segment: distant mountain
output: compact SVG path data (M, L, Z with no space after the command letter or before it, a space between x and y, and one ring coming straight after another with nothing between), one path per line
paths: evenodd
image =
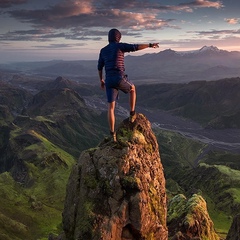
M204 46L198 51L201 52L219 52L224 50L220 50L215 46ZM224 52L226 52L225 50Z
M186 52L187 55L213 55L226 54L230 53L228 51L219 49L215 46L203 46L201 49L193 51ZM181 52L180 53L181 55Z
M91 83L89 84L96 83L98 79L97 76L97 59L96 61L88 60L90 61L80 60L78 61L65 61L55 62L46 66L42 67L40 66L31 70L31 72L43 75L44 76L49 76L53 77L60 76L65 76L63 77L74 79L80 82Z
M19 87L14 86L3 81L0 81L0 104L1 108L0 117L0 121L6 119L4 116L6 113L10 118L10 113L13 117L14 116L18 114L21 113L22 109L26 107L27 103L32 99L32 94L30 93L26 90ZM3 116L1 119L1 115Z
M55 80L48 83L47 83L45 88L48 89L53 89L68 88L72 88L72 89L76 87L78 84L75 82L68 79L64 78L60 76L55 79Z
M162 54L161 55L168 53L168 55L186 57L192 57L209 56L227 56L240 55L240 52L235 52L237 51L231 52L224 50L222 50L218 48L215 46L204 46L201 48L196 50L188 51L175 51L170 49L166 50L163 51L158 54ZM176 54L173 54L174 53Z
M210 76L214 77L216 79L222 79L222 75L223 76L230 78L234 75L236 76L240 76L239 73L239 68L235 68L229 67L222 65L217 65L217 66L209 68L201 72L201 76L205 79L207 79L209 75Z
M240 52L236 51L228 51L219 49L215 46L203 46L202 48L191 51L175 51L171 49L167 49L159 52L145 54L142 50L143 55L139 56L134 55L134 53L126 54L125 63L126 72L129 76L129 78L139 84L150 82L159 82L163 83L170 82L174 83L181 82L186 82L202 80L218 80L220 74L216 68L219 66L229 69L225 72L220 69L221 73L221 78L240 77ZM16 63L8 65L1 65L2 68L16 70L20 71L23 70L33 74L39 74L43 76L50 76L54 78L61 76L73 79L83 83L98 84L97 60L86 60L71 61L49 61L36 64L32 63ZM209 71L209 69L213 69L215 71Z
M126 65L130 75L137 82L143 83L144 78L144 83L151 82L186 82L200 80L216 80L220 78L235 77L240 76L240 71L239 67L240 63L240 52L230 52L218 49L219 48L213 46L209 47L205 46L203 48L193 51L179 52L169 49L153 54L147 54L140 56L128 56L126 59ZM215 69L218 66L229 69L227 72L222 71L220 77L216 69L214 71L206 73L209 69Z
M67 78L60 76L53 80L47 81L45 85L40 89L44 90L48 90L53 89L51 90L58 89L67 88L72 89L82 96L90 96L96 94L96 86L91 84L81 83L77 81L70 80Z

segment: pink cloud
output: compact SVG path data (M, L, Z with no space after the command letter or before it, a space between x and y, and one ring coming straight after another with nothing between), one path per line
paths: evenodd
M224 20L226 21L226 22L230 24L238 24L240 20L240 18L229 18Z

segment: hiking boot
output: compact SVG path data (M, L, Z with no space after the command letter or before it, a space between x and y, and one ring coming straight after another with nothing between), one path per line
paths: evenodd
M112 132L110 131L111 138L113 142L117 142L117 139L116 132Z
M135 111L131 112L130 111L129 122L132 123L136 120L137 115Z

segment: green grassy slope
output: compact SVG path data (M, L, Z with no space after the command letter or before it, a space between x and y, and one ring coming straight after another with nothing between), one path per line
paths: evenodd
M24 151L35 153L37 157L27 161L23 160L20 164L15 164L11 170L13 176L8 172L0 173L0 186L1 190L0 195L0 236L6 236L6 239L40 239L44 237L46 238L50 232L59 232L58 228L61 223L61 216L65 195L65 189L67 180L70 173L71 167L74 164L75 160L71 155L59 148L54 144L50 142L45 138L35 132L31 132L40 141L36 144L32 144L23 149L22 156L24 160ZM20 175L26 176L23 179ZM24 166L24 172L21 171Z
M107 126L106 116L96 111L89 109L82 98L75 91L68 89L56 89L53 91L49 90L43 91L34 96L29 107L25 108L21 115L16 116L12 123L1 125L2 133L0 137L0 203L0 239L26 239L30 240L43 239L47 239L49 233L58 234L61 230L62 213L65 196L65 189L72 166L76 161L82 150L94 147L101 141L104 135L108 133Z
M156 135L159 142L161 158L164 168L166 179L168 194L169 198L180 193L186 194L186 196L190 196L194 193L201 194L207 202L209 214L215 225L216 230L220 236L225 237L229 229L233 216L240 211L240 173L239 169L240 165L240 155L226 152L214 151L210 151L199 161L198 157L207 146L198 142L187 139L176 133L169 132L160 130L156 130Z

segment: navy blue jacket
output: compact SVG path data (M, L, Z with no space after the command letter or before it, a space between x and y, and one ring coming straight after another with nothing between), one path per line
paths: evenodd
M133 44L123 43L117 42L120 40L121 36L119 37L115 31L114 33L109 35L109 44L103 48L101 50L99 55L98 66L98 70L103 70L103 67L105 67L105 83L107 87L111 87L113 85L118 84L118 83L122 78L125 74L124 57L124 53L126 52L130 52L137 51L138 49L138 44Z

